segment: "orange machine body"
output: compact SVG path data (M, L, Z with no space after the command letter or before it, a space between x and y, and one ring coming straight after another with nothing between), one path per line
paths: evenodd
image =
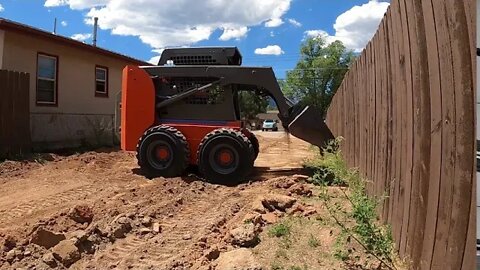
M204 137L211 131L221 128L230 128L243 131L248 138L252 135L246 130L242 130L242 121L213 121L181 120L157 119L155 111L156 104L155 97L155 90L153 82L147 72L136 66L128 66L123 69L122 92L121 123L121 149L125 151L135 151L140 138L146 130L153 126L164 124L175 128L184 134L187 140L190 150L190 162L193 166L197 164L197 152L199 145Z

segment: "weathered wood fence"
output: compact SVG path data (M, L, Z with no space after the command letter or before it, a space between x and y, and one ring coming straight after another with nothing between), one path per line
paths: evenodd
M347 74L328 111L327 121L335 135L345 137L342 151L350 166L357 167L362 174L371 181L368 192L377 196L388 195L380 210L384 221L390 223L401 256L409 258L414 269L475 269L475 195L476 191L474 178L475 124L474 107L476 78L475 49L475 23L476 4L474 0L392 0L390 7L373 39Z
M24 153L29 151L31 146L29 104L29 74L4 70L0 70L0 158L13 155Z

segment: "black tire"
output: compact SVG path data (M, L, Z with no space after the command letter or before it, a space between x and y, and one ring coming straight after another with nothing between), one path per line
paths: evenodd
M253 169L253 162L254 150L252 144L248 138L240 132L230 129L222 128L213 131L206 135L199 146L197 156L199 169L207 181L216 183L229 185L236 184L244 180Z
M260 150L259 147L259 142L257 137L252 133L249 139L252 145L254 152L254 162L257 158Z
M156 177L160 176L167 177L175 177L183 174L189 163L190 153L189 146L184 135L176 129L168 126L161 125L150 128L146 131L140 139L137 145L137 156L138 164L141 168L144 174L148 177Z
M276 127L272 129L272 131L277 132L278 131L278 127Z

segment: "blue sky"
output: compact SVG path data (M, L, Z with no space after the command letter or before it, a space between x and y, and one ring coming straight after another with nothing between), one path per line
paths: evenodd
M91 18L95 16L99 17L98 46L147 61L160 54L164 47L193 46L238 46L244 57L244 65L273 66L278 78L283 78L287 70L293 69L299 57L299 47L306 36L324 35L329 40L341 39L351 50L360 51L375 31L389 3L378 0L228 0L223 1L213 0L198 1L192 0L49 0L40 1L0 0L0 16L12 20L50 31L53 30L54 19L57 18L57 34L78 39L90 44L92 28Z

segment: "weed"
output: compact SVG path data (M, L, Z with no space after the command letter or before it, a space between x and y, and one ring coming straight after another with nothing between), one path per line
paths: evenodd
M338 148L341 139L338 139L324 149L322 157L319 153L315 159L309 160L307 166L316 169L316 173L312 180L313 183L323 187L320 197L323 201L329 213L341 230L341 234L337 239L334 255L337 259L347 260L352 250L347 249L347 245L352 238L359 243L365 250L365 251L373 256L390 269L395 269L393 259L394 247L390 227L379 224L376 209L379 203L378 198L366 196L366 180L362 178L357 170L349 169ZM341 190L344 196L350 204L350 208L340 204L331 196L325 186L332 185L337 185L348 186L350 191Z
M276 262L273 262L270 267L271 269L272 270L284 270L284 267L280 264Z
M290 234L290 225L288 225L284 223L280 223L273 226L269 229L268 234L271 237L282 237L286 236Z
M309 239L308 240L308 245L313 248L317 248L320 244L319 240L313 235L310 235Z

